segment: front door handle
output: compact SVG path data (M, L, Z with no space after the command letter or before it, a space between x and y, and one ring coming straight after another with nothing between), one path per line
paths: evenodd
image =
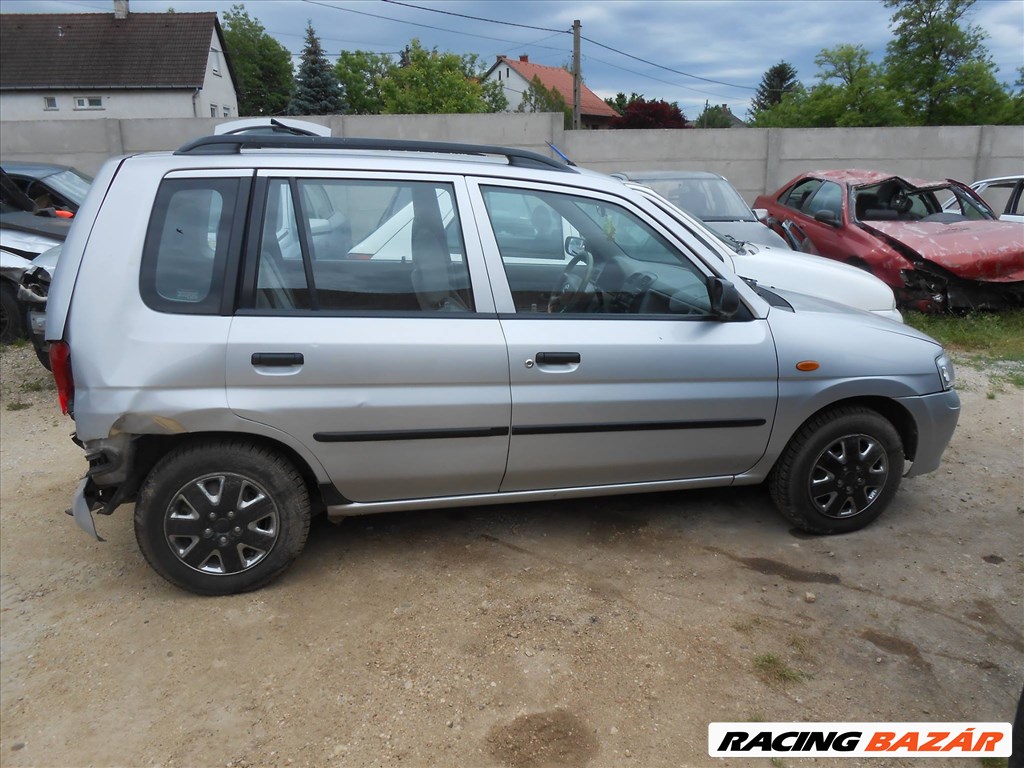
M581 362L581 355L577 352L538 352L535 356L536 362L539 364L558 365L577 364Z
M277 352L272 353L267 352L252 353L251 360L252 366L269 367L286 367L304 365L304 357L302 353L288 352L281 353Z

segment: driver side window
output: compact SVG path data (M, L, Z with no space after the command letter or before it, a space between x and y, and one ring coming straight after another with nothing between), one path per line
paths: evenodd
M483 198L517 313L553 315L673 316L710 317L711 309L706 278L685 255L641 218L620 205L575 195L497 187L482 187Z

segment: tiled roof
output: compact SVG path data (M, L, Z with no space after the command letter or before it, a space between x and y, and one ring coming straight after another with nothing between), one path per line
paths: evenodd
M204 81L212 34L217 25L216 13L130 13L126 19L116 19L112 13L64 14L0 14L0 90L25 89L201 87Z
M573 77L571 73L562 68L546 66L499 56L496 66L503 64L513 69L530 83L537 76L546 89L559 91L569 106L573 106ZM584 115L607 117L618 117L619 113L588 88L585 84L581 84L581 97L580 112Z

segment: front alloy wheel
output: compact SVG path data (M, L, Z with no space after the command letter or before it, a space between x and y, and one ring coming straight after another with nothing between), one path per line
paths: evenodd
M794 435L778 459L768 479L769 490L781 513L802 530L813 533L834 534L855 531L867 525L881 514L895 495L903 473L904 451L900 434L889 420L876 411L861 406L840 406L820 413L808 420Z
M888 478L888 464L885 451L877 440L869 435L859 434L844 436L834 442L819 455L812 468L808 484L808 489L812 502L824 516L839 519L848 518L861 513L868 509L880 496Z

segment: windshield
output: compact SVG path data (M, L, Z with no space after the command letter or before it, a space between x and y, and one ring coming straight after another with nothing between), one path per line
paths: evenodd
M736 190L724 179L714 177L708 178L677 178L651 177L630 179L651 188L671 202L705 222L724 221L757 221L756 217Z
M83 203L90 186L92 179L69 170L64 170L46 177L45 182L59 193L72 201L79 206Z
M911 187L898 178L892 178L875 185L855 188L854 193L854 208L857 220L864 222L879 221L947 221L961 217L971 220L989 220L997 218L992 211L956 185L950 184L919 189Z

